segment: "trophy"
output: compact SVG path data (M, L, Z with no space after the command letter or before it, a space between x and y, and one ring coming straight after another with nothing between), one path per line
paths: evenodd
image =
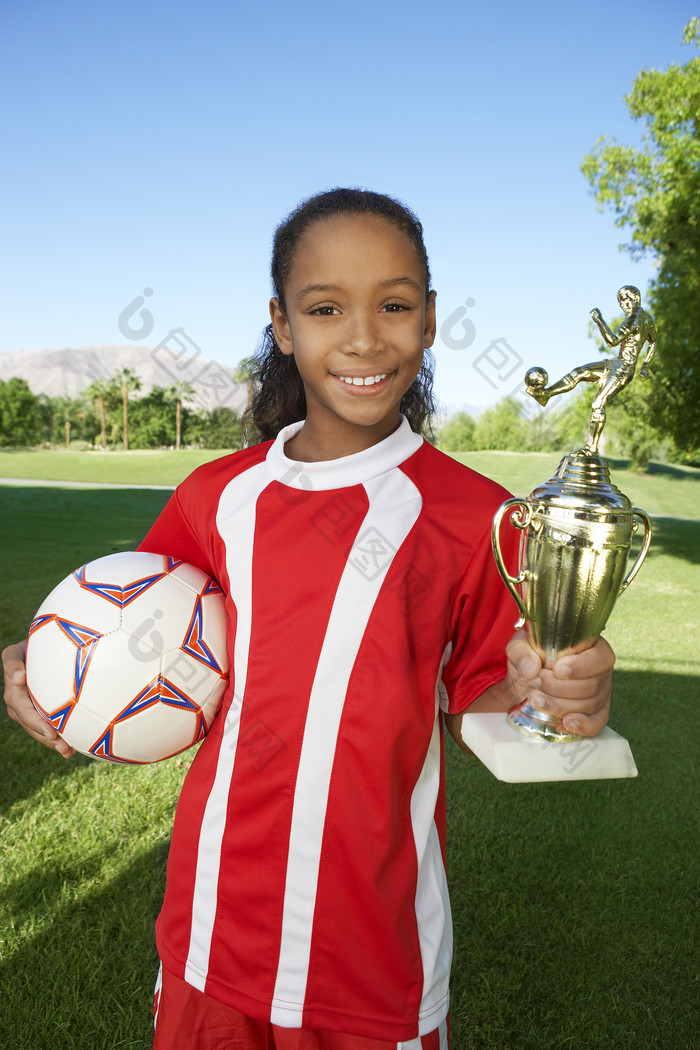
M590 313L608 347L620 346L618 357L577 367L549 387L546 370L538 367L529 369L525 377L526 391L544 407L552 396L570 390L581 381L598 382L586 445L563 458L554 475L523 499L515 498L505 501L494 516L492 532L493 551L500 574L518 606L520 616L515 627L525 626L531 642L547 667L565 654L580 652L593 645L606 624L616 600L637 575L651 542L651 521L645 512L635 507L611 481L608 461L598 455L598 445L605 421L605 405L633 380L640 351L648 344L640 375L645 378L656 349L656 333L653 320L642 308L639 289L627 285L618 292L618 300L627 317L613 333L597 308ZM580 739L577 735L566 731L556 717L534 710L526 699L509 710L508 723L529 739L563 743ZM500 538L502 518L510 513L510 523L521 532L518 572L513 576L504 563ZM644 533L641 549L630 569L627 565L632 538L642 521Z

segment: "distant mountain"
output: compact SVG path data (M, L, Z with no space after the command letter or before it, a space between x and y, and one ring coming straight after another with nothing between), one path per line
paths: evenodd
M141 394L145 394L154 386L169 387L179 380L194 387L195 394L187 400L193 405L205 409L223 406L242 411L246 405L247 392L245 384L235 383L233 369L202 359L198 348L188 341L186 335L175 330L164 343L153 349L130 345L89 347L80 349L40 350L0 353L0 379L7 380L13 377L24 378L34 394L75 398L96 379L111 379L117 369L129 368L140 378L142 385Z
M189 383L195 390L195 395L188 400L191 405L206 409L222 405L242 411L247 403L246 385L234 382L232 369L201 358L197 347L187 341L187 336L176 330L170 334L164 345L151 349L133 345L100 346L77 349L39 350L0 353L0 379L7 380L14 376L25 379L35 394L75 398L96 379L110 379L117 369L129 368L138 375L142 383L141 394L145 394L154 386L170 386L179 380ZM441 424L458 412L466 412L477 420L484 409L468 404L441 404L436 421Z

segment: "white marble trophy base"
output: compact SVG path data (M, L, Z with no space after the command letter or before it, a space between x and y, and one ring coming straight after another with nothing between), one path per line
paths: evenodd
M509 724L504 713L467 713L462 718L462 739L494 776L502 781L511 783L626 778L637 776L637 770L628 741L606 726L596 737L561 743L525 739Z

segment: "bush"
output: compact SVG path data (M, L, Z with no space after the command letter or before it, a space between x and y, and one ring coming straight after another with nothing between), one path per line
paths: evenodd
M474 419L468 414L464 412L459 412L449 419L440 427L437 436L437 443L439 448L447 452L470 451L474 449L474 433L476 426Z
M522 451L526 449L528 444L528 425L521 415L521 407L515 399L506 396L492 408L485 411L480 417L476 425L474 434L475 448L479 450L507 450Z
M243 447L244 438L242 425L240 417L233 409L225 407L218 407L211 410L207 415L201 429L201 442L203 447L213 449L237 449Z

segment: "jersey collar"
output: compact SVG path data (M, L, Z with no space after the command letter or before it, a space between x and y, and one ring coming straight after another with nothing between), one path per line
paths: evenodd
M382 441L368 449L339 459L306 463L293 460L285 456L284 445L303 427L303 421L292 424L281 431L269 449L266 459L267 468L275 480L292 488L310 491L342 488L364 483L396 467L416 452L423 443L423 438L412 430L406 418L402 416L398 429Z

